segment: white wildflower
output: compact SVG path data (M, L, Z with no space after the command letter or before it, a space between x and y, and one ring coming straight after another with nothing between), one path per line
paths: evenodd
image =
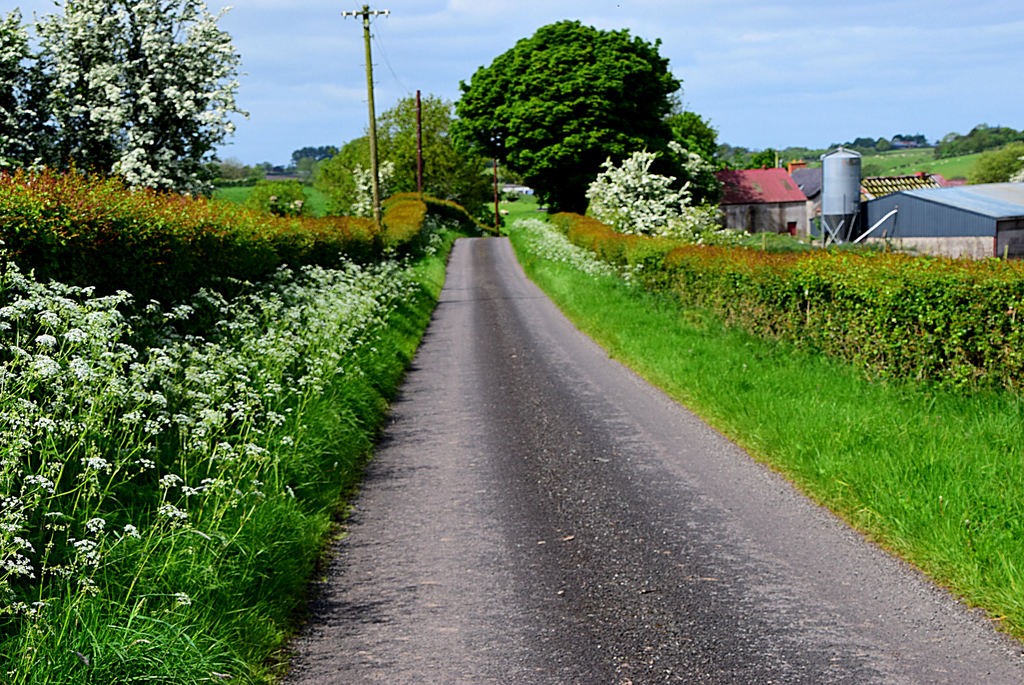
M104 458L96 456L88 456L82 459L83 466L88 470L92 470L104 472L110 469L111 467L110 463Z
M159 483L160 487L166 489L172 488L184 482L182 478L175 474L167 474L160 478Z
M34 356L31 366L32 370L40 377L47 378L60 374L61 370L60 364L52 358L46 355L39 354Z
M185 511L171 504L165 504L158 508L157 514L167 519L173 524L178 525L182 524L188 520L188 513Z
M69 342L75 344L79 344L87 342L89 338L88 334L83 331L79 328L71 328L62 335Z

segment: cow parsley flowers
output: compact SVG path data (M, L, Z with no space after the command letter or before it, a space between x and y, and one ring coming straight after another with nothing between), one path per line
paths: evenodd
M342 261L334 268L281 269L262 283L232 283L233 298L203 290L189 302L167 307L155 302L136 305L127 293L98 297L90 289L37 281L0 253L5 266L0 279L0 622L24 622L28 634L45 628L49 611L81 611L92 602L124 604L128 613L162 596L166 611L194 608L203 601L202 588L179 583L179 559L192 559L209 548L201 573L216 574L217 565L231 559L230 542L246 534L255 508L295 490L283 478L282 464L305 439L298 417L305 406L344 375L360 372L356 357L371 352L392 311L416 292L409 265L392 260L368 266Z

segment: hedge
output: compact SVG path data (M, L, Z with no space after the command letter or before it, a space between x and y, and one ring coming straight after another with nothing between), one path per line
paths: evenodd
M388 200L382 220L383 230L378 234L371 219L351 217L277 217L224 202L131 188L115 178L49 171L22 172L0 173L0 236L7 254L25 268L33 269L38 278L94 287L101 293L128 290L142 303L151 298L169 302L227 279L254 280L281 265L336 264L339 254L360 262L377 260L384 250L414 249L429 205L444 214L469 215L455 204L426 198L402 196Z
M556 215L555 220L574 243L591 249L602 258L618 264L640 265L642 279L650 288L671 291L687 303L711 309L728 322L762 336L790 341L854 362L874 375L935 381L960 387L1001 387L1019 391L1024 383L1024 263L993 259L979 261L882 253L857 254L837 251L777 254L742 248L724 248L675 244L668 241L618 234L594 219L577 215Z

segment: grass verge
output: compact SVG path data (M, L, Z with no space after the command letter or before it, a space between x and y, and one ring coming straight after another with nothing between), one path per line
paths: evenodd
M583 270L560 248L549 250L544 245L559 238L535 222L519 222L509 234L524 269L574 323L618 359L702 417L707 422L884 547L910 561L971 604L984 608L1007 632L1024 639L1024 398L1008 393L965 394L914 383L874 383L841 362L727 328L708 312L686 307L669 295L647 292L594 269Z

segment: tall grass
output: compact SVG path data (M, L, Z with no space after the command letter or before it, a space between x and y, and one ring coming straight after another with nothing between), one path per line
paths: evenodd
M555 300L572 321L618 358L687 406L761 460L789 477L802 489L887 548L912 562L972 604L983 607L1011 633L1024 638L1024 428L1024 397L1008 392L961 392L916 382L872 382L850 365L783 343L764 340L727 326L707 311L683 306L669 294L648 292L585 262L594 258L582 251L567 259L564 236L537 221L520 221L510 235L529 276Z
M340 260L335 268L280 269L263 282L237 285L234 299L204 289L187 304L130 308L128 293L96 298L91 289L39 282L10 262L0 277L0 536L0 680L6 683L211 682L262 682L270 679L275 653L288 633L343 490L353 482L438 294L451 233L434 236L423 259L362 266Z

